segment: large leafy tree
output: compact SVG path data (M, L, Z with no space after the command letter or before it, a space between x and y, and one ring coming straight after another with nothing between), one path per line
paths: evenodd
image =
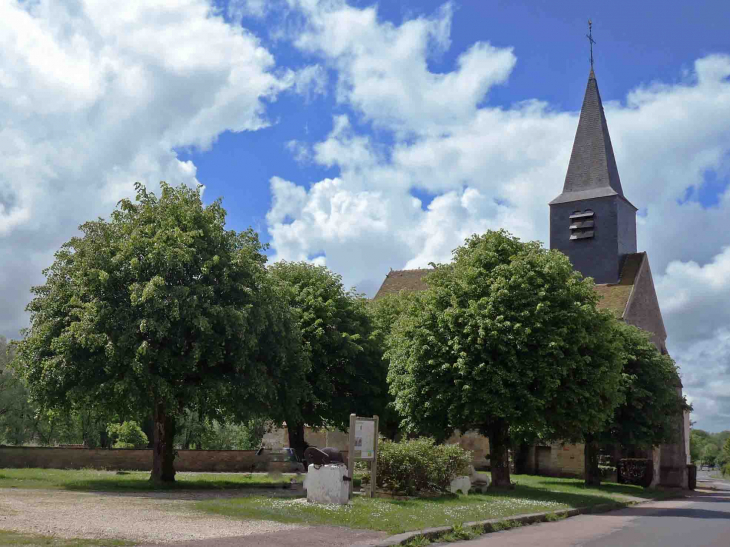
M81 236L72 238L56 253L53 265L45 271L46 283L33 289L34 297L28 306L32 321L17 349L16 369L26 382L33 398L46 407L64 408L73 405L111 410L128 416L147 411L154 415L152 481L174 481L173 444L177 420L185 408L200 409L215 418L225 410L240 416L277 411L288 387L302 377L297 327L279 293L280 287L266 274L264 248L253 230L238 232L225 229L226 214L219 200L205 207L199 190L162 184L159 198L138 183L136 201L121 200L109 221L101 219L81 225Z
M547 428L546 408L551 407L573 421L576 430L587 424L603 424L613 410L612 394L621 378L616 345L601 335L610 328L613 318L596 310L597 299L592 282L578 274L564 255L543 249L538 242L523 243L502 230L472 237L453 252L453 263L438 266L427 278L428 288L406 308L389 338L389 383L405 428L442 439L455 430L477 429L489 437L493 485L500 487L510 487L508 452L511 431L540 430ZM575 402L593 399L582 416L568 411Z
M689 407L681 394L677 367L669 356L661 354L649 338L648 334L633 326L617 321L616 330L622 352L623 376L620 388L622 403L615 410L612 418L607 427L594 437L602 444L608 444L645 450L666 443L678 442L677 419ZM593 477L593 485L600 481L596 460L586 458L586 465L595 464L592 468L586 468L586 478Z
M411 303L420 296L418 292L404 290L396 293L385 294L376 300L371 300L368 304L368 311L372 320L373 329L371 337L378 347L385 348L394 326ZM400 418L393 405L392 396L388 396L388 401L379 415L380 419L379 424L381 434L393 440L399 432ZM389 367L389 360L386 354L383 354L383 370L387 371Z
M363 297L344 288L340 276L323 267L304 262L281 261L268 268L271 275L286 285L289 305L295 310L304 350L312 363L302 387L307 392L298 410L286 416L290 446L302 454L306 446L304 439L304 424L314 427L328 426L344 429L348 427L350 413L369 415L382 411L387 401L387 367L382 359L381 348L373 336L373 327Z
M585 479L586 485L600 485L599 457L600 446L611 445L643 450L665 443L676 441L676 419L688 407L678 392L679 379L676 367L670 357L661 354L651 342L646 333L635 327L614 319L595 344L613 347L615 363L620 365L620 382L611 385L611 390L592 396L579 396L567 401L563 394L547 407L548 425L552 439L585 443ZM597 408L608 406L614 407L610 414L595 414L592 420L582 419Z

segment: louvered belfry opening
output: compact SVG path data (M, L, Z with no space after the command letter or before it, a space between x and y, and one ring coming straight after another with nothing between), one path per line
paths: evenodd
M570 239L573 240L594 238L595 225L594 212L589 209L582 212L580 211L576 211L570 215Z

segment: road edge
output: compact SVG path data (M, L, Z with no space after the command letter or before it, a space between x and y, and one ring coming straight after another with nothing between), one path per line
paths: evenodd
M556 521L583 514L604 513L640 504L684 497L684 494L660 499L633 500L600 504L594 506L518 515L502 518L498 518L462 523L461 529L480 529L480 533L487 533L504 530L512 526ZM393 547L405 544L410 541L420 537L432 540L454 531L454 526L443 526L412 531L394 535L374 543L360 543L352 544L351 547Z

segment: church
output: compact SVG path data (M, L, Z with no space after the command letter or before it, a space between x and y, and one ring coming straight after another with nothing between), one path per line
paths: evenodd
M624 195L595 74L591 68L572 151L562 191L550 204L550 248L559 250L568 256L575 268L585 276L594 278L596 291L600 296L599 308L612 310L620 319L650 333L652 341L661 353L666 354L666 333L647 254L637 251L636 207ZM689 452L689 413L677 416L677 443L655 448L650 455L655 465L655 485L688 488L687 468ZM555 444L531 447L526 470L539 474L558 475L583 475L583 446ZM374 298L380 298L390 293L428 289L423 278L431 269L390 271ZM474 439L453 439L473 449ZM682 384L677 376L677 389L681 395Z

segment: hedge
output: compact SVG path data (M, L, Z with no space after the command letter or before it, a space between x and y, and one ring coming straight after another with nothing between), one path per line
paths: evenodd
M395 493L402 493L413 495L419 492L447 492L451 481L456 477L468 474L473 454L457 445L435 444L433 439L421 438L398 442L382 441L378 446L377 477L377 487Z

